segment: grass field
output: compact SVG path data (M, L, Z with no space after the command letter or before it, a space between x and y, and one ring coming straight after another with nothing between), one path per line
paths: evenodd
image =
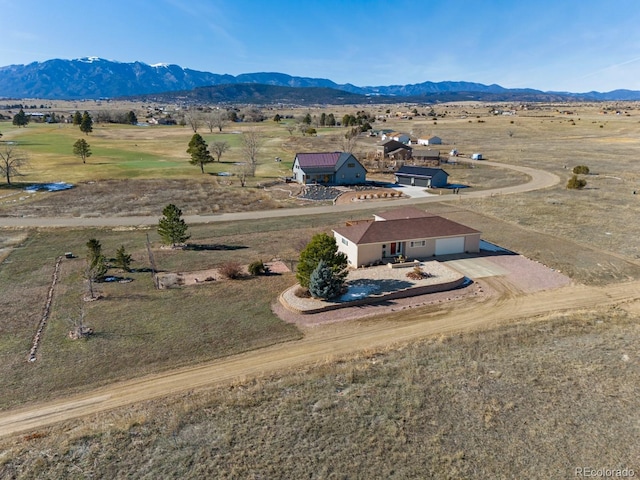
M37 431L18 441L1 441L0 476L7 478L238 478L460 478L574 478L576 467L638 469L637 412L640 406L636 390L640 377L635 353L640 334L637 318L617 310L560 315L483 332L439 338L378 352L366 352L355 357L294 372L134 406L125 411L97 415L88 422L71 422L57 428Z
M105 477L262 478L284 477L359 478L572 478L575 466L640 468L637 443L638 315L618 307L550 317L495 330L437 339L368 354L281 376L147 404L101 416L92 424L80 422L40 432L21 441L0 443L0 477L17 478ZM25 360L42 309L56 256L70 250L83 256L85 242L94 235L111 255L121 243L135 256L134 268L148 268L144 242L149 232L160 269L186 271L216 266L229 260L245 263L279 257L291 265L308 238L346 219L367 217L378 205L370 211L336 216L286 218L191 227L191 241L208 249L179 252L159 249L155 230L4 230L0 232L0 279L0 376L4 386L0 410L110 382L300 337L301 333L275 317L269 307L281 290L295 281L293 275L208 284L187 289L155 291L148 272L133 273L133 283L99 285L105 299L85 304L86 320L98 333L87 342L73 342L64 337L82 308L82 259L64 261L52 315L41 350L42 360L30 365ZM464 154L481 151L489 160L538 168L560 175L561 185L537 192L472 200L461 198L428 209L482 231L484 238L566 273L577 283L600 285L640 278L639 245L640 177L635 154L640 146L640 112L636 104L620 105L623 115L604 114L602 105L547 105L519 111L517 116L492 116L487 105L435 106L445 118L391 119L373 126L442 137L444 151L454 147ZM86 166L68 152L80 134L76 128L33 125L21 130L0 124L4 140L14 140L31 155L32 168L21 181L63 180L86 183L72 192L30 197L0 187L2 213L153 214L166 202L185 203L189 212L208 213L233 208L253 209L289 205L287 196L224 185L187 163L186 144L193 133L186 127L97 127L88 139L95 152ZM320 130L318 137L289 136L284 127L268 122L261 126L266 144L256 182L276 177L289 167L295 151L336 151L337 129ZM487 167L474 169L450 165L451 180L481 188L513 184L527 179ZM222 163L206 166L208 172L231 170L240 157L237 134L204 134L207 141L222 137L234 145ZM588 164L587 189L572 192L563 187L573 165ZM365 152L376 140L361 137L355 149ZM382 114L387 107L370 107Z

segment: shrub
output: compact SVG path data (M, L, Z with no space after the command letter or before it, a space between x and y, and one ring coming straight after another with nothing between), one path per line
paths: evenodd
M432 274L429 273L422 270L423 269L419 266L415 266L412 271L408 272L406 276L411 279L414 280L419 280L432 277Z
M590 171L588 166L584 165L578 165L573 168L573 173L576 174L589 174Z
M577 190L583 189L586 185L587 184L586 180L578 178L577 175L574 175L568 180L567 185L567 189L579 189Z
M248 265L248 272L253 276L266 275L269 271L268 267L266 267L262 261L263 260L257 260L259 261L255 261Z
M233 261L229 261L219 266L219 271L222 276L228 279L239 279L242 275L242 269L241 265L237 262Z

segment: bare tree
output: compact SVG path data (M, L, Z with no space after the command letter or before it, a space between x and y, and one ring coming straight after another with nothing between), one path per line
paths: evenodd
M187 124L191 127L194 133L197 133L198 128L202 125L202 116L200 112L193 108L190 108L185 115L185 120Z
M221 157L226 151L230 149L230 145L225 141L214 141L209 147L211 152L215 157L217 162L220 162Z
M219 132L222 132L223 128L227 125L229 121L229 117L227 111L218 109L212 112L210 116L211 119L211 123L214 127L218 128Z
M297 129L297 125L296 124L292 122L288 122L285 126L285 128L289 133L289 135L293 135L293 132Z
M21 174L20 169L28 164L28 157L22 152L16 149L13 144L5 143L3 147L0 151L0 174L5 177L7 184L11 186L11 181L12 177L23 175Z
M261 148L262 140L259 134L256 130L251 129L244 132L242 136L242 151L245 157L249 167L248 170L248 175L252 177L255 176L255 172L258 164L258 154Z
M349 153L353 153L360 130L360 129L356 127L352 128L345 134L341 144L343 151Z

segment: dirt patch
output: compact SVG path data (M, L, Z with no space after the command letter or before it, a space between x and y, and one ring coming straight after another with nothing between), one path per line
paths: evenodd
M157 274L161 288L169 288L179 286L190 286L209 282L227 280L225 276L220 273L220 269L216 268L202 270L189 272L165 273ZM275 274L280 274L290 272L289 268L281 261L264 262L264 266L268 268L270 273ZM246 266L242 266L242 273L245 275L250 275Z

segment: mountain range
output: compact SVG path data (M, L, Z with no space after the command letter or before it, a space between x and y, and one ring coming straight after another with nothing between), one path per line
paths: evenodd
M70 60L56 59L24 65L11 65L0 68L0 98L11 99L33 98L46 99L88 99L157 96L164 98L175 97L222 102L270 103L385 103L401 101L431 102L472 100L493 101L593 101L640 100L640 91L618 90L604 93L596 92L581 93L559 92L545 92L533 89L508 89L495 84L489 85L470 82L428 82L406 85L376 86L357 86L350 84L339 84L327 79L291 76L283 73L249 73L236 76L199 71L168 64L149 65L141 62L123 63L92 57Z

